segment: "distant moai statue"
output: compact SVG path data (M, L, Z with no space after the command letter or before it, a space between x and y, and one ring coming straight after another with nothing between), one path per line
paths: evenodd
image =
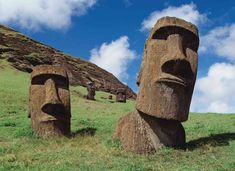
M87 84L87 88L88 94L87 95L87 99L91 100L95 100L95 87L93 82L88 82Z
M110 100L112 100L113 96L111 95L109 95L108 98Z
M31 82L29 100L29 117L31 118L32 128L35 133L42 137L64 136L69 137L70 135L70 121L71 117L69 84L69 80L66 72L63 67L48 65L39 65L34 67L31 75Z
M139 91L136 102L136 107L135 111L130 113L119 120L118 124L113 137L115 139L120 139L124 149L138 153L149 153L155 151L163 146L184 147L185 143L185 132L181 122L186 121L188 117L191 100L192 95L196 78L197 71L198 57L197 52L199 44L199 40L197 27L194 25L181 19L173 17L163 17L157 21L150 34L145 45L145 49L139 74L137 78L137 84L139 87Z
M118 88L116 92L116 102L121 102L126 103L126 89L124 88Z

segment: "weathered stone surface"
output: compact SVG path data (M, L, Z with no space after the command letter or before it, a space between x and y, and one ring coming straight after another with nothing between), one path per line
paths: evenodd
M137 110L123 117L119 120L118 125L113 136L113 139L118 139L121 141L122 145L125 150L141 154L146 153L151 153L164 146L179 147L183 147L185 144L185 132L183 127L179 121L160 119L137 111Z
M127 86L118 80L115 76L94 64L77 57L73 57L60 51L36 41L10 28L0 25L0 58L8 60L11 64L13 66L19 70L25 72L32 72L32 68L37 65L47 64L52 65L58 65L62 66L66 69L68 73L69 79L71 85L80 85L86 87L88 81L92 81L96 86L96 90L101 91L108 92L116 95L115 90L119 87L124 87L127 91L127 98L134 99L136 98L136 94ZM114 89L110 89L111 86Z
M119 88L117 89L116 98L116 102L121 102L126 103L126 90L123 88Z
M145 45L144 55L142 61L141 67L138 78L137 83L139 86L139 92L136 103L136 108L142 112L159 118L168 119L172 119L180 121L185 121L188 117L189 109L197 72L197 65L198 61L197 52L199 41L197 28L192 24L180 19L172 17L165 17L158 20L158 21L152 30L148 39Z
M151 32L149 37L146 43L140 71L137 80L137 84L139 87L139 92L137 96L136 107L135 111L120 119L114 134L114 139L120 139L121 142L125 150L132 151L138 153L149 153L155 151L163 146L183 147L185 144L185 132L181 122L187 120L189 111L190 104L195 82L197 71L197 62L198 64L197 52L199 41L198 32L196 26L183 20L173 17L165 17L158 20Z
M111 95L109 95L108 98L110 100L112 100L113 96Z
M87 93L87 99L91 100L95 100L95 87L93 83L91 82L89 82L87 86L88 95Z
M70 135L70 121L71 115L70 110L70 101L69 82L67 74L64 68L58 66L44 65L39 65L34 67L31 76L31 81L29 101L29 116L31 120L33 131L38 135L42 137L46 137L61 136L61 135L69 137Z

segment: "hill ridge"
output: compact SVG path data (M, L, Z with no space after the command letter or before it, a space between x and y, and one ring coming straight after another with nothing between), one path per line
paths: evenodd
M117 88L121 87L126 88L127 92L127 97L134 99L136 98L136 94L129 87L125 85L120 81L112 74L105 70L90 62L77 57L76 58L59 50L30 38L27 36L9 27L3 26L5 25L0 25L0 59L5 59L10 62L13 67L21 71L30 73L32 71L32 67L37 65L44 64L59 65L63 66L67 69L71 85L78 85L86 87L88 81L93 81L95 84L97 90L107 92L114 94Z

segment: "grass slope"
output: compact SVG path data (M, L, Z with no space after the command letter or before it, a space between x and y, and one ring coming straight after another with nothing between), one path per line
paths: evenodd
M96 97L97 101L89 101L83 98L86 93L86 89L82 87L70 87L72 102L72 130L75 135L73 139L40 139L33 135L30 126L30 121L27 117L28 99L28 93L30 80L30 76L25 73L19 72L10 67L7 62L0 60L0 161L0 170L46 170L50 171L54 170L58 171L67 170L115 170L119 171L124 170L134 171L139 170L202 170L235 170L235 115L204 114L202 115L191 113L188 121L184 123L187 139L187 151L164 148L151 155L136 155L123 151L119 142L112 142L112 134L119 118L130 111L134 109L134 101L129 101L125 104L112 102L106 99L109 94L98 91Z

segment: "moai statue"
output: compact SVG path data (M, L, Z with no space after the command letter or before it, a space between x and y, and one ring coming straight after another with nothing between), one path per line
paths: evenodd
M113 96L112 98L112 95L109 95L108 98L110 100L112 100Z
M120 119L114 134L114 139L120 139L123 146L126 150L138 153L149 153L155 151L163 146L184 147L185 143L185 132L181 122L186 121L188 117L191 100L192 95L196 78L197 71L198 57L197 52L199 44L199 40L197 27L194 25L181 19L173 17L163 17L157 21L156 25L153 28L146 43L140 71L137 80L137 84L139 87L139 91L136 102L136 110Z
M39 65L34 67L31 75L31 81L29 101L29 116L31 119L32 127L34 132L41 137L65 136L68 137L70 136L70 121L71 117L69 83L68 77L66 71L62 68L57 66L45 65Z
M95 87L93 83L94 82L88 82L87 84L87 88L88 94L87 95L87 99L91 100L95 100Z
M116 94L116 102L121 102L126 103L126 89L124 88L118 88Z

